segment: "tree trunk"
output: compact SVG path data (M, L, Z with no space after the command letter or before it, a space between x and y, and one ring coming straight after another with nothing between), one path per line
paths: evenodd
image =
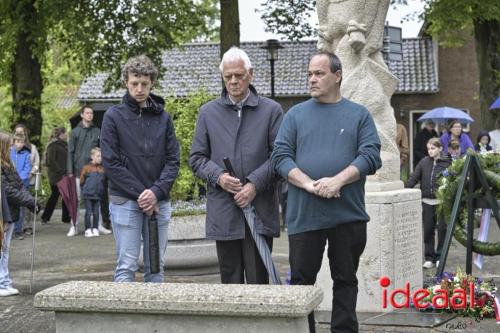
M231 47L240 45L240 24L239 19L238 0L220 0L221 19L220 34L220 57L222 58L223 54Z
M476 51L477 63L479 71L479 96L481 116L481 129L489 130L493 129L495 122L495 117L500 116L500 110L489 110L489 106L493 103L500 94L500 22L496 21L474 21L474 27L475 47Z
M41 104L41 95L43 87L40 62L37 57L33 54L32 49L33 45L30 45L28 36L25 32L20 31L16 40L16 48L11 76L13 104L12 109L13 111L11 124L14 126L19 123L25 124L30 131L30 139L36 146L40 147L40 140L42 127Z

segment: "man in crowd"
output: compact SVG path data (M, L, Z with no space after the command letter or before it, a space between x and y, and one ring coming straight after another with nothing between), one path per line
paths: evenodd
M328 239L328 255L333 283L333 299L331 325L331 332L358 332L358 324L356 315L357 285L356 271L366 243L366 224L369 220L364 203L364 188L366 176L375 173L381 166L380 150L381 145L373 119L366 108L342 97L340 93L342 70L339 58L331 53L321 52L311 58L308 71L311 99L293 107L286 114L276 139L272 156L272 165L282 177L287 179L289 186L288 192L287 221L289 240L291 275L291 283L295 285L314 285L321 263L325 246ZM314 314L310 314L309 321L310 332L315 332Z
M102 157L106 175L109 181L110 211L117 252L117 265L114 278L115 282L128 282L135 281L135 273L138 268L138 262L141 245L141 236L144 243L143 257L144 261L145 282L163 282L164 278L163 266L167 243L167 228L171 213L170 192L178 173L180 162L179 145L175 135L172 118L164 109L165 100L151 93L152 87L158 76L158 71L148 57L142 55L129 59L122 69L122 78L127 90L121 103L108 109L104 116L101 140ZM148 221L154 214L157 218L160 270L157 274L151 271L149 251L149 231Z
M80 108L80 114L81 120L77 126L72 131L69 138L68 148L67 171L68 175L75 177L78 197L77 206L77 221L74 220L67 235L69 238L78 234L77 226L79 221L80 193L80 179L81 171L86 164L90 161L90 151L94 148L99 146L99 141L100 131L98 127L93 124L93 109L87 105ZM104 226L100 221L98 230L102 234L109 234L112 232ZM107 212L107 208L103 209Z
M282 110L279 104L267 98L258 95L251 83L253 76L253 68L247 54L237 47L233 47L224 54L220 67L225 86L220 97L202 106L199 115L189 160L190 165L197 176L207 181L208 193L206 224L206 238L215 240L221 275L221 283L234 283L267 284L269 280L268 274L262 262L246 222L241 208L253 204L259 218L256 224L257 232L263 235L271 249L273 237L279 237L279 215L275 176L269 160L275 138L282 119ZM236 174L233 178L225 168L223 161L225 157L230 158Z
M397 144L400 155L400 169L401 173L402 173L406 165L408 159L409 153L409 148L407 132L404 126L403 125L398 123L397 125L397 129L396 144Z

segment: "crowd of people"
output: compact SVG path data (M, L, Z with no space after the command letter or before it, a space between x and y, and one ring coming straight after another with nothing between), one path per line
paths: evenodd
M422 196L422 218L424 234L424 254L425 260L422 266L427 269L439 266L439 262L446 232L446 225L443 219L438 220L436 209L438 202L436 195L439 186L438 180L455 159L463 158L469 149L483 155L495 150L500 150L500 139L497 144L491 137L500 134L500 117L496 122L496 129L490 132L482 130L477 137L476 144L473 143L468 134L463 131L463 125L459 120L453 119L449 120L441 136L436 132L436 124L430 120L424 122L420 131L416 136L414 142L414 171L407 180L405 186L411 188L419 184ZM436 228L437 230L437 247L435 243Z
M255 229L272 251L273 239L280 234L279 203L284 180L288 187L285 218L287 226L290 251L291 284L311 285L316 282L326 244L333 283L332 332L358 332L356 305L358 285L356 275L360 257L366 245L368 216L364 202L365 179L381 167L381 144L372 115L365 107L342 97L340 90L342 79L342 65L335 53L321 52L311 57L307 73L311 99L294 106L285 115L279 103L259 95L251 83L255 73L249 56L242 50L234 46L224 54L219 68L224 84L222 94L200 108L188 163L196 175L207 182L206 237L215 241L222 283L269 284L269 275L249 228L244 209L250 206L256 214ZM93 237L113 232L117 257L114 282L135 281L142 241L145 282L164 282L163 269L168 238L168 224L171 215L170 192L180 168L180 151L171 116L165 109L165 101L151 91L158 77L158 70L148 57L141 55L128 60L122 68L122 80L127 89L121 103L110 108L105 112L101 130L93 124L93 109L86 105L80 111L81 120L68 138L65 127L55 128L50 137L43 160L47 171L51 193L41 217L42 224L49 223L61 193L61 182L67 178L76 184L76 216L72 216L67 200L62 202L62 222L69 223L68 238L78 234L80 200L85 204L84 237ZM427 121L415 139L414 157L415 169L405 185L412 187L419 183L422 191L425 256L424 268L433 267L438 261L443 239L443 224L435 221L437 179L455 158L459 158L469 149L485 152L492 149L492 134L481 132L474 146L459 121L452 121L439 139L433 122ZM0 132L0 151L2 171L2 208L5 233L0 264L0 296L16 295L19 291L13 288L8 271L9 244L13 234L19 239L32 228L27 222L23 225L25 209L35 213L39 210L29 190L34 184L34 175L41 169L37 148L29 142L27 128L17 125L14 135ZM159 271L150 266L149 235L153 217L158 230ZM401 165L407 164L409 152L404 128L398 128L398 145L403 147ZM309 315L309 332L315 332L314 312ZM438 223L438 244L436 250L433 238Z

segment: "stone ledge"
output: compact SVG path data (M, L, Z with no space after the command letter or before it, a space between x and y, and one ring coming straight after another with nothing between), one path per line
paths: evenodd
M216 316L261 317L301 317L306 316L320 304L323 294L321 290L313 286L238 285L166 283L160 284L100 282L88 281L71 281L47 289L36 294L33 305L40 310L62 312L94 312L117 313L172 314Z
M417 200L421 200L421 193L420 189L411 189L407 188L403 189L390 191L376 192L365 192L365 204L381 204L399 202L405 202Z

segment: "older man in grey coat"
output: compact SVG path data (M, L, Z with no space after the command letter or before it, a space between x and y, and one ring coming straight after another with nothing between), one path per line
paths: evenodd
M256 230L265 237L270 248L272 248L272 239L279 236L278 194L275 190L277 178L271 167L269 159L282 118L282 107L274 101L258 95L254 87L250 84L253 76L253 69L247 54L237 47L233 47L224 54L220 67L225 87L220 97L202 106L198 117L195 135L189 159L189 163L196 175L206 181L208 185L206 227L207 238L216 240L216 244L222 283L268 284L269 278L247 225L241 208L253 203L257 214ZM230 158L236 175L233 178L225 168L222 160L226 157Z

